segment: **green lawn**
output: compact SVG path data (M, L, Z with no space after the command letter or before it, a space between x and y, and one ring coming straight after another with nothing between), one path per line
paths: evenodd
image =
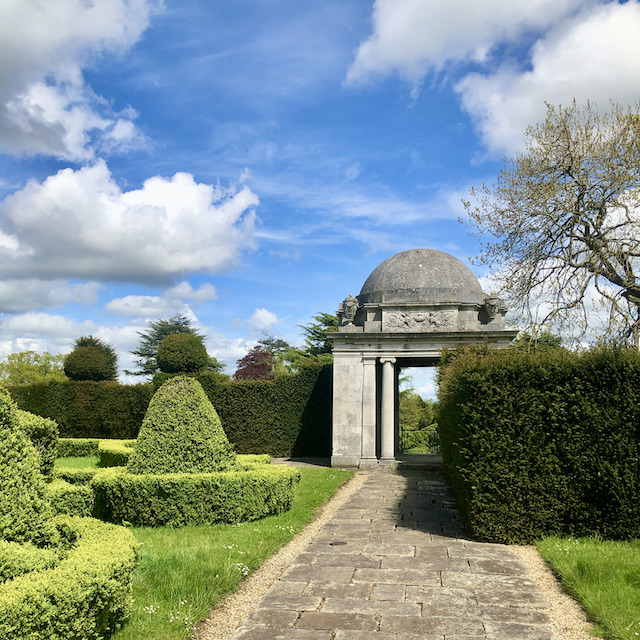
M158 528L132 528L140 545L141 559L135 574L133 587L134 605L132 615L123 628L114 634L113 640L176 640L188 638L195 623L204 618L220 599L236 590L241 581L288 541L310 521L316 511L353 473L334 469L304 468L291 510L281 515L268 517L262 520L235 525L188 527L178 529Z
M596 632L603 637L614 640L638 640L640 636L640 540L625 542L603 541L597 539L547 538L536 545L545 560L560 578L565 589L581 603L588 616L596 625Z
M64 457L62 458L57 458L54 463L55 468L98 468L99 457Z

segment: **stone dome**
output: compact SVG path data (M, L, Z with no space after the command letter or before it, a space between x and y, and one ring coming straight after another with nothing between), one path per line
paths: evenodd
M429 249L414 249L396 254L382 263L370 274L357 297L360 303L427 303L483 304L485 295L472 271L455 257L441 251Z

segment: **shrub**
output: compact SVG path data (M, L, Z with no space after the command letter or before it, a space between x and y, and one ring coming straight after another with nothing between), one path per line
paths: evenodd
M453 355L440 370L440 400L439 429L445 469L460 509L471 533L480 539L497 542L528 542L547 535L582 536L598 535L610 538L636 538L640 527L640 354L635 350L600 348L576 354L560 350L532 353L505 351L491 353L463 352Z
M114 380L115 376L110 365L108 357L99 348L91 346L79 347L66 356L64 363L64 370L65 374L69 379L77 381L95 381Z
M170 379L154 394L145 417L132 455L128 464L128 470L133 474L192 473L203 473L235 468L235 454L222 428L219 417L196 379L184 376L178 376Z
M133 452L136 440L101 440L98 447L99 461L99 467L126 466Z
M119 468L106 469L95 475L91 483L95 496L95 513L102 519L117 523L128 522L136 526L163 526L206 525L220 523L234 523L257 519L289 509L294 495L294 487L301 477L298 469L287 467L275 467L258 464L248 471L188 474L136 475Z
M0 539L15 542L31 542L39 546L46 546L56 542L56 530L50 522L51 510L45 495L45 482L40 470L40 460L35 448L19 425L16 407L5 388L0 388Z
M58 442L58 451L57 456L58 458L69 457L81 457L98 456L99 440L92 438L60 438Z
M47 568L48 559L33 552L33 570L0 585L0 637L24 640L44 640L48 638L59 640L96 640L108 637L130 611L132 574L136 561L136 543L130 531L89 518L74 518L58 516L55 520L59 528L69 536L73 546L55 567ZM28 550L16 553L32 553Z
M57 549L40 548L28 543L21 544L14 542L0 541L0 590L1 584L18 576L34 571L39 571L53 568L59 563L60 557Z
M88 484L91 480L101 469L97 468L55 468L53 471L53 478L63 480L70 484L77 485L81 485Z
M55 421L24 411L16 409L16 413L18 420L20 426L29 438L38 453L40 461L40 470L43 475L47 476L51 475L57 454L58 434L58 427Z
M153 393L153 388L151 384L122 385L115 382L68 381L10 387L10 392L20 408L56 421L59 427L60 435L66 438L102 438L127 439L136 437Z
M55 514L63 514L73 516L84 516L88 517L92 516L94 499L93 491L88 484L72 484L62 479L56 479L47 485L47 496L51 505L52 509Z
M194 373L206 369L209 363L209 358L201 336L191 333L178 333L169 335L161 341L158 347L156 358L158 366L161 372L172 374L179 373Z

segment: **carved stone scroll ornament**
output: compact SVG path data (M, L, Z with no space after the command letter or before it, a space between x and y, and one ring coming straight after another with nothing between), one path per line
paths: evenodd
M488 317L492 320L500 313L506 313L507 309L505 302L501 298L493 294L486 297L484 303L484 308L486 312Z
M409 311L407 312L395 311L385 315L385 329L401 332L420 332L433 331L442 328L452 328L455 323L455 314L451 311L435 311L427 312Z

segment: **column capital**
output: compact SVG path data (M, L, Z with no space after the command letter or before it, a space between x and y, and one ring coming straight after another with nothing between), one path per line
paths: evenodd
M397 359L394 357L381 357L380 359L380 363L383 364L388 363L395 364Z

